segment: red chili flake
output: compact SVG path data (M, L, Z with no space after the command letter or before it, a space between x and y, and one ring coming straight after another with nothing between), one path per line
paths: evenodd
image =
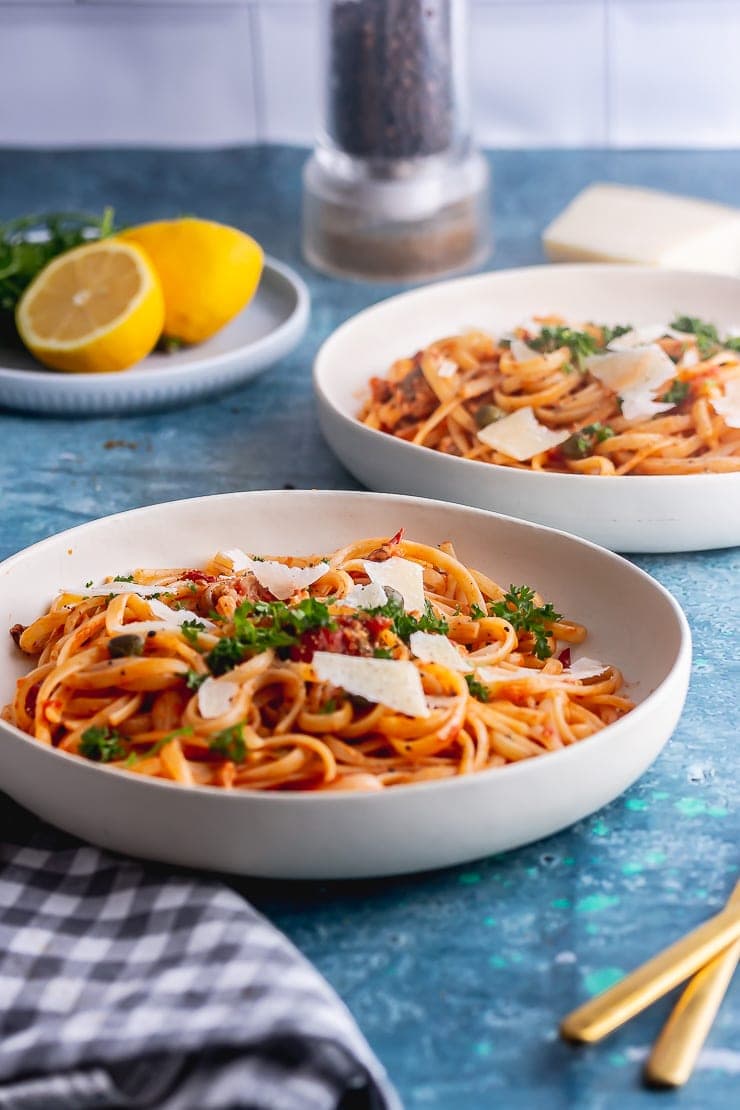
M569 669L571 666L571 649L567 646L557 657L565 669Z
M397 532L388 542L388 546L392 546L400 544L403 538L405 532L405 528L401 527Z

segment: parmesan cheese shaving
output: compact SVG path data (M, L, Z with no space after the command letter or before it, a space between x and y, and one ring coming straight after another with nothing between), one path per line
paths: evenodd
M423 612L425 608L425 600L422 568L420 564L394 556L382 562L363 561L363 567L371 582L394 589L402 596L405 609L410 612Z
M468 672L472 670L472 666L461 654L447 636L419 631L415 631L410 636L409 643L412 653L423 662L436 663L449 669L461 672Z
M629 350L654 344L659 340L666 337L680 340L686 342L692 338L689 334L680 332L669 326L658 324L651 324L637 327L611 340L606 349L612 351Z
M279 600L285 600L298 591L306 588L327 573L329 566L325 563L301 568L297 567L291 567L281 563L268 560L258 560L248 559L248 568L262 586L268 590Z
M185 622L196 620L203 624L206 629L213 629L217 626L210 620L202 617L185 608L176 610L169 607L157 599L153 598L148 601L150 610L154 616L161 620L177 627L181 627Z
M443 359L437 369L438 376L444 379L453 377L457 373L459 368L456 362L450 359Z
M230 709L234 698L239 690L238 685L230 681L208 677L204 683L199 687L197 696L199 712L204 719L212 719L223 715Z
M537 420L531 407L525 406L505 417L486 426L478 432L478 438L489 446L511 458L521 461L527 460L564 442L571 434L566 430L552 431Z
M590 356L585 361L585 366L589 373L622 399L622 414L629 422L648 418L675 407L672 403L659 403L654 400L654 394L660 387L675 376L676 368L669 356L657 344L627 350L611 351L607 354Z
M134 594L142 597L146 597L167 592L168 587L160 585L145 585L132 582L112 581L112 582L90 587L62 588L61 593L84 597L92 597L125 594Z
M426 718L430 713L425 697L419 672L412 662L405 660L391 660L370 658L325 652L315 652L312 661L313 670L318 680L331 683L354 695L382 705L411 717Z
M248 569L250 561L245 552L237 548L223 551L219 553L221 557L231 560L232 565L232 572L237 573Z
M607 665L597 660L589 658L584 656L572 663L570 668L564 671L564 677L580 680L591 677L603 674L607 669Z
M542 357L540 352L536 350L518 338L513 338L510 343L510 351L513 358L518 362L525 362Z
M338 599L338 604L344 605L355 608L373 609L383 607L387 602L387 595L380 583L371 581L368 585L354 584L343 598Z
M717 414L721 416L729 427L740 428L740 379L733 379L725 383L723 396L711 397L711 404Z

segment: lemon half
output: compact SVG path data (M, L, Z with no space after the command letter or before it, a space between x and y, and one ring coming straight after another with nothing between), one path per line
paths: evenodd
M158 276L144 252L136 246L112 238L67 251L46 266L25 291L16 309L16 324L23 342L37 359L51 368L73 372L106 372L126 369L146 356L158 341L164 325L164 300Z

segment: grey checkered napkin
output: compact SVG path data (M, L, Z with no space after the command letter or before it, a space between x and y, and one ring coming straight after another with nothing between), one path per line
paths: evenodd
M247 1107L262 1110L399 1110L397 1097L346 1008L323 979L286 938L234 892L218 882L138 864L82 844L33 821L13 806L15 817L0 846L0 1110L82 1110L113 1107L155 1107L159 1110L205 1110Z

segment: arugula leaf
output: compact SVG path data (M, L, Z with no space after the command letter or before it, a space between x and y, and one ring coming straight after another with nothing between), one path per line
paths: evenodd
M488 688L484 685L472 674L466 674L465 679L469 689L470 694L478 700L484 702L489 701L489 693Z
M221 731L211 738L209 745L209 749L236 763L243 763L247 752L247 745L243 735L244 725L241 723Z
M706 358L716 351L720 344L720 339L716 326L697 317L683 315L677 317L670 326L675 330L696 336L698 350L702 357Z
M584 371L584 359L599 350L599 344L596 338L585 332L581 332L566 326L546 326L541 329L540 335L530 341L529 345L533 348L544 353L549 353L567 346L571 353L572 361L580 371Z
M123 736L108 726L92 726L82 733L79 749L80 754L93 761L106 763L112 761L122 759L128 753L128 746Z
M690 392L690 383L676 379L669 388L658 400L669 403L676 405L680 405L686 399Z
M501 601L489 603L489 611L493 615L507 620L517 632L530 633L534 639L534 654L539 659L545 659L553 654L548 641L549 625L562 619L562 615L556 612L550 603L540 606L534 605L535 591L527 585L517 586L512 585Z

